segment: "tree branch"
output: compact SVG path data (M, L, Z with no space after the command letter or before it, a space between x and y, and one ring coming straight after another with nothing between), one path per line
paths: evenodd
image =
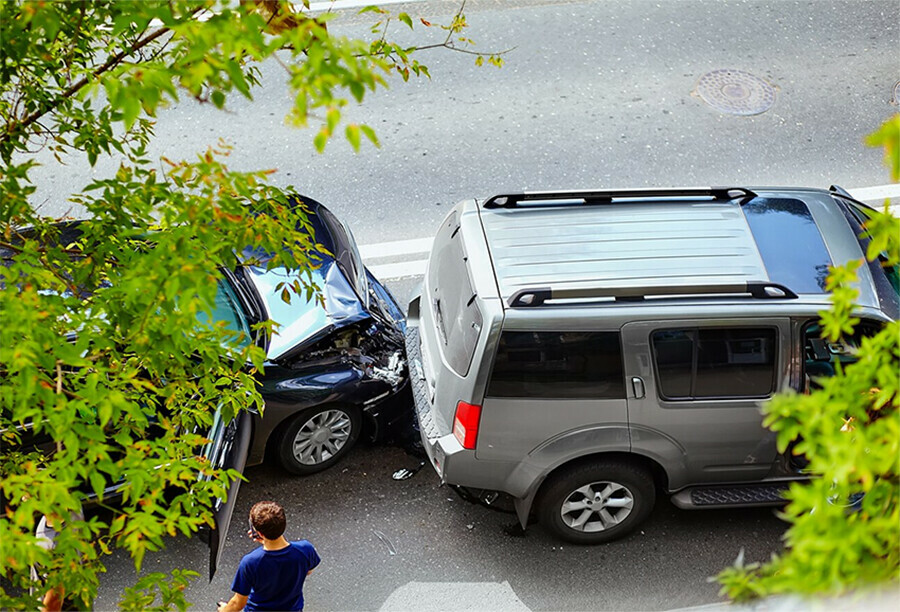
M46 114L53 111L74 95L93 80L120 64L128 57L171 31L169 27L163 27L133 43L130 47L108 58L106 62L88 76L84 77L66 90L54 101L46 103L19 122L13 121L7 125L7 129L0 137L0 144L8 143L12 138ZM189 18L203 9L200 7L191 12Z
M75 27L75 36L71 44L68 54L64 63L65 64L67 73L71 71L71 66L78 40L81 34L81 27L86 11L86 3L82 3L80 7L78 20Z

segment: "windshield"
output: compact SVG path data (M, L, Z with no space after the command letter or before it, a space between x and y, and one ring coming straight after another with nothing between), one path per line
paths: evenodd
M229 336L229 343L233 344L242 349L249 345L252 341L252 335L247 316L242 307L238 296L225 278L220 278L218 282L214 305L210 316L204 312L198 313L197 318L200 323L210 326L216 323L224 322L226 331L232 332Z
M895 320L900 314L900 266L890 264L887 254L882 252L872 261L867 262L874 281L876 293L883 311ZM844 213L854 231L863 253L867 252L870 241L870 235L866 227L868 221L883 213L855 201L840 199L845 205Z

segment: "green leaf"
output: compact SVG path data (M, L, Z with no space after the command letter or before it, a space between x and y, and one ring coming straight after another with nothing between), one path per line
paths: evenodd
M351 94L357 102L362 102L365 94L365 88L363 84L357 81L353 81L349 83L349 87Z
M135 96L131 94L120 96L122 115L122 119L126 129L127 130L132 128L141 111L141 104L139 99Z
M354 124L348 124L345 129L346 138L354 150L358 153L360 145L360 129L358 125Z
M328 130L324 128L318 132L314 139L314 145L318 153L323 153L329 137Z
M331 108L327 110L326 119L326 128L329 135L334 133L337 126L340 121L341 116L341 112L336 108Z
M211 100L216 108L220 109L224 108L226 98L224 93L220 90L216 90L211 93Z
M405 24L411 29L413 29L413 23L411 17L406 13L401 12L396 16L400 21Z
M236 89L248 99L252 99L250 87L245 77L243 70L239 61L233 59L225 62L224 67L227 73Z
M113 405L108 400L104 399L99 403L98 412L98 416L100 421L100 425L104 427L107 425L112 417L113 411Z
M102 501L106 483L103 474L98 471L93 471L89 473L89 478L92 489L97 498Z
M380 143L374 130L374 129L367 125L363 124L359 126L359 128L368 140L376 147L380 147Z

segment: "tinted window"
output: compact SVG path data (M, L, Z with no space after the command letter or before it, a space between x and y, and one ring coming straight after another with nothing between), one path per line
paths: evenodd
M500 339L487 395L503 397L520 397L620 399L625 397L619 333L615 332L504 332Z
M239 347L243 347L249 344L252 338L252 334L248 322L247 317L234 290L224 278L218 281L217 291L211 317L202 311L197 314L197 320L205 325L212 325L218 323L224 323L225 329L232 333L233 338Z
M891 265L886 253L882 252L876 259L866 262L872 275L876 292L882 310L891 317L896 319L900 314L900 265ZM863 252L867 252L871 238L866 226L869 220L883 214L873 209L856 203L838 199L839 203L843 204L842 210L855 234Z
M432 303L439 338L444 356L451 368L457 373L466 376L482 326L482 316L476 305L476 296L470 282L456 212L447 219L437 233L429 265Z
M690 397L693 372L695 337L695 330L667 330L654 333L653 342L659 382L662 396L670 398Z
M803 386L801 390L806 391L810 388L821 388L821 380L835 375L838 369L857 361L857 352L865 338L875 336L883 328L883 324L875 321L863 319L853 329L852 334L846 335L838 341L827 340L823 335L823 331L818 321L808 323L804 329L804 345Z
M661 396L668 399L685 399L742 397L747 398L768 396L774 391L776 374L776 330L764 328L739 328L735 329L715 328L664 330L652 333L652 342Z
M805 203L799 200L770 198L756 198L741 206L771 280L784 285L797 293L823 293L825 289L825 279L832 261L818 228Z

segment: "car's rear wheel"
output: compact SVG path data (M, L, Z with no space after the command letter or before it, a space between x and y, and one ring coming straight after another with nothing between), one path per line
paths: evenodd
M358 409L345 406L327 405L307 409L296 416L284 432L279 445L279 460L285 469L295 474L304 475L315 473L328 468L342 459L355 444L359 437L362 424L361 416Z
M623 537L636 528L649 514L655 502L655 490L652 476L639 466L621 462L607 462L600 461L581 465L558 475L546 485L539 503L538 512L542 525L560 539L577 544L597 544Z

